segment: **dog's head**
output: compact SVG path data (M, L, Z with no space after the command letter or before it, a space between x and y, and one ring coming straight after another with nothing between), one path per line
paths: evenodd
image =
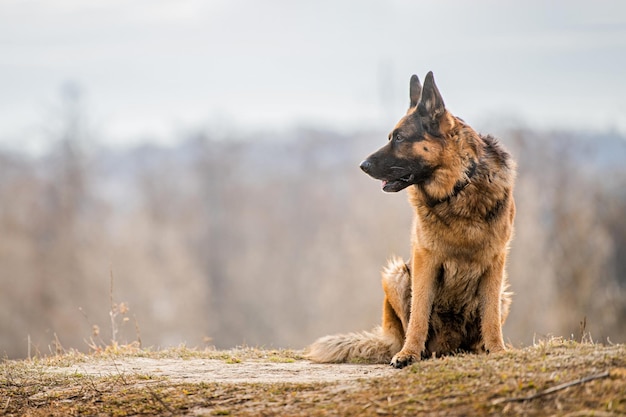
M433 73L429 72L425 79L423 89L417 76L413 75L410 80L410 106L406 114L397 124L389 135L387 144L369 156L360 164L360 168L373 178L382 180L382 189L387 192L397 192L411 185L427 182L438 167L444 145L443 132L448 126L448 118L443 100L434 80Z

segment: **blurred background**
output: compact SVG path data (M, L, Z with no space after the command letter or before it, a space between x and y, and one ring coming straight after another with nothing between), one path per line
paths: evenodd
M626 5L620 1L385 1L198 1L194 0L84 1L3 0L0 4L0 355L16 358L68 348L83 350L112 343L140 342L145 347L246 345L301 348L324 334L369 329L379 323L382 298L379 272L391 253L408 257L411 210L404 194L382 194L378 183L359 171L359 162L386 141L386 135L408 106L409 75L432 70L449 109L480 131L497 135L518 161L516 237L513 242L508 268L514 300L504 339L518 347L551 334L579 340L583 328L596 342L626 342Z

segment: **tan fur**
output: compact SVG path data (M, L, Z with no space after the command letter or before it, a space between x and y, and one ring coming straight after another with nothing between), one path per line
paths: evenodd
M359 363L363 362L374 363L388 363L392 357L402 346L401 342L393 335L386 334L381 327L377 327L371 331L326 336L319 339L308 348L306 356L313 361L323 363Z
M407 188L409 201L414 210L414 220L411 232L412 255L408 266L397 258L392 258L383 273L384 300L382 326L373 332L327 337L317 340L310 349L308 358L321 362L339 362L348 360L385 361L392 355L391 365L401 367L421 358L458 352L497 352L505 349L501 327L508 315L511 300L505 270L508 245L512 235L515 210L513 195L515 165L507 152L492 137L480 135L446 110L430 73L422 90L417 77L411 79L411 108L391 132L389 142L362 163L361 168L374 178L382 179L384 189L391 192ZM422 93L419 102L415 99L417 92Z

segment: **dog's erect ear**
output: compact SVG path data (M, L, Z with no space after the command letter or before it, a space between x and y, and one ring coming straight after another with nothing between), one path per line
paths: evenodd
M418 76L414 74L410 79L410 105L409 109L416 107L420 99L422 91L422 87L420 82Z
M421 117L425 118L429 123L437 122L444 113L445 109L445 105L440 93L435 83L432 71L426 75L422 92L421 99L418 105L418 112Z

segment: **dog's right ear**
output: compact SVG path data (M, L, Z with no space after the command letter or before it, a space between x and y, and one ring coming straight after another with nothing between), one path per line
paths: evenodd
M422 88L421 84L417 75L413 74L410 79L410 105L409 109L416 107L419 102L422 92Z
M417 109L419 115L426 127L430 128L434 128L439 124L439 120L445 112L445 105L442 97L435 83L432 71L426 75L422 95Z

